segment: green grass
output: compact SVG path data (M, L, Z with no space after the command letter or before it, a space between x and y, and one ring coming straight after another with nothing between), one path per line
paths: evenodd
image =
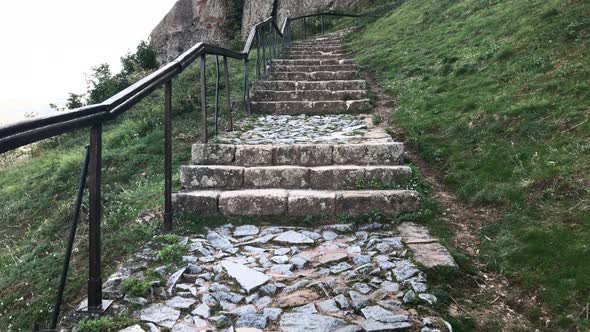
M398 99L398 106L393 118L395 124L404 128L410 141L419 151L423 158L444 171L445 180L463 200L472 204L498 207L503 213L499 221L484 221L483 234L494 241L484 241L482 255L492 268L505 273L526 290L537 292L554 317L554 328L565 329L578 325L588 328L584 310L590 299L590 194L590 85L590 16L590 4L582 1L491 1L487 0L439 1L409 1L392 13L368 24L352 36L349 47L364 68L373 71L386 91Z
M11 331L30 330L34 322L39 322L42 327L47 325L53 306L54 297L61 270L66 238L68 233L84 152L89 136L88 131L84 130L41 142L31 150L31 159L13 166L4 166L0 171L0 230L19 229L20 236L5 238L0 241L3 249L0 255L0 325ZM142 212L161 213L163 204L163 90L157 90L127 113L107 125L103 132L103 274L105 278L129 255L160 231L160 218L151 223L139 223L135 221ZM200 124L200 93L198 68L192 65L173 81L173 177L175 189L179 189L178 169L180 165L190 163L190 145L198 141ZM75 304L84 295L87 273L87 221L88 205L85 199L66 292L66 303ZM232 102L238 106L243 94L243 62L229 59ZM209 134L213 134L214 77L215 59L208 57ZM220 106L220 131L226 126L223 78L222 74ZM165 260L176 260L177 256L173 236L169 236L170 247L162 253ZM245 116L241 107L234 110L234 120ZM250 61L250 75L253 80L255 61ZM192 223L209 221L192 219ZM181 221L186 225L190 221Z

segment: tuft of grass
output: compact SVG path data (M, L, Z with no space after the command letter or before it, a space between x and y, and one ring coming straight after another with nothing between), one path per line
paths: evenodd
M183 255L187 251L185 247L178 244L169 244L160 250L158 254L158 258L165 264L174 264L179 262Z
M126 293L132 296L137 297L147 297L150 293L151 289L150 282L146 280L141 280L137 278L133 277L128 279L123 282L123 288Z
M118 331L122 329L137 323L136 321L128 317L119 317L115 318L107 317L97 319L93 320L84 320L80 322L79 327L79 332L113 332Z
M510 276L527 291L535 292L552 312L553 329L588 329L590 322L581 314L590 298L590 264L588 264L590 236L590 122L587 117L590 106L590 20L585 13L590 12L590 3L581 1L538 0L516 1L408 1L397 10L366 25L350 38L349 48L361 65L373 71L386 92L396 97L399 105L392 119L405 130L409 143L416 147L424 159L444 171L445 180L463 200L471 204L494 206L504 213L496 222L485 221L481 236L493 239L485 242L481 252L489 266ZM457 324L468 330L474 326L470 320L457 319ZM410 219L429 219L424 215L412 215Z

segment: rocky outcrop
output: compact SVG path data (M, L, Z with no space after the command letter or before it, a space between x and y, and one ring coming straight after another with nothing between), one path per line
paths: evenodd
M222 43L228 40L229 36L227 26L231 19L229 14L231 11L231 0L179 0L170 11L155 28L150 35L151 44L157 50L159 62L163 64L170 61L200 41L218 43Z
M158 59L161 64L167 63L200 41L221 44L235 38L236 29L241 27L242 37L246 36L253 25L271 16L273 11L274 0L178 0L174 6L150 34L151 45L158 51ZM276 0L278 22L280 26L286 17L295 16L316 12L322 10L334 10L348 8L357 4L360 0Z
M357 4L360 0L277 0L277 15L279 26L282 26L285 18L303 15L320 11L325 11L349 8ZM242 34L246 36L251 27L257 23L272 15L273 5L274 0L244 0L242 26Z

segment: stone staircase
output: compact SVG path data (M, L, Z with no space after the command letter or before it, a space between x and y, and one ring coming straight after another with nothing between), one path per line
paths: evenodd
M360 113L370 111L370 106L365 81L359 79L358 68L351 59L347 59L341 44L343 36L341 32L314 39L295 43L285 52L283 59L274 60L270 69L269 80L255 82L252 87L252 102L251 109L253 113L274 114L325 114L348 113Z
M378 132L379 139L352 143L288 144L194 144L192 152L192 165L182 166L180 172L183 191L174 195L173 200L177 211L234 216L321 216L358 215L378 210L384 215L393 216L416 211L419 207L419 194L411 190L358 190L370 183L387 184L388 189L404 183L413 175L411 169L403 164L404 145L394 141L386 134ZM270 73L271 80L254 82L252 112L286 114L285 122L298 120L302 116L288 118L294 114L313 114L316 118L321 114L345 113L369 108L365 81L357 79L358 73L352 60L346 60L340 44L343 34L335 34L295 44L286 55L288 59L276 60Z

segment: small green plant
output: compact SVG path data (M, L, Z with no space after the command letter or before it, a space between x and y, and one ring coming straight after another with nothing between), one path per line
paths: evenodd
M124 281L123 284L124 291L128 294L135 297L147 297L150 293L151 290L150 281L146 280L141 280L137 278L133 277Z
M374 114L372 117L372 120L374 125L378 125L382 123L383 121L383 120L382 116L378 114Z
M136 321L128 317L119 317L115 318L107 317L103 317L95 320L84 320L79 323L79 332L111 332L118 331L124 328L132 325L136 323Z
M182 246L178 244L169 244L171 245L167 245L159 251L158 258L164 263L176 263L180 261L185 250L184 246Z

